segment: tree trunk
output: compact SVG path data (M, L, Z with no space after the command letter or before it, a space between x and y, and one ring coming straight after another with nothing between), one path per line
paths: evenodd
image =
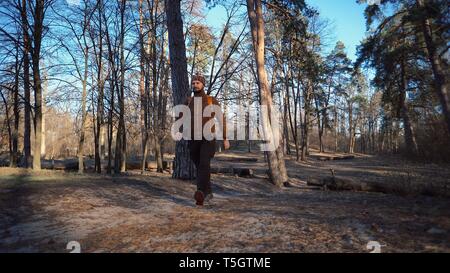
M284 116L283 120L284 120L283 124L284 138L284 142L286 153L287 155L291 155L290 145L290 141L288 125L288 101L287 99L289 88L287 88L287 92L284 97Z
M95 133L95 170L98 174L102 172L102 168L101 163L103 152L103 137L104 131L103 108L104 86L103 82L101 82L98 86L99 94L98 92L97 105L97 114L96 125L97 129ZM103 81L102 76L99 76L98 80ZM99 74L101 73L100 71Z
M109 77L110 94L109 99L110 105L108 115L108 130L107 134L108 138L108 158L107 173L112 175L113 170L112 161L113 151L112 144L114 132L113 127L114 129L114 118L113 120L115 109L115 99L114 101L116 89L118 89L116 84L118 76L115 61L115 52L113 52L111 39L109 34L108 27L105 27L105 33L106 43L108 50L108 69L111 75ZM105 21L107 21L104 12L102 15Z
M112 172L112 157L113 151L112 146L114 122L113 117L114 117L115 105L114 101L115 91L115 85L114 81L117 81L116 70L115 72L115 67L112 63L111 65L112 73L113 74L110 80L110 88L111 92L110 97L110 107L108 115L108 164L107 171L110 175ZM108 54L112 55L112 53L109 49L110 53ZM110 57L110 62L112 59L112 57Z
M157 169L157 173L158 172L162 173L164 168L163 167L163 157L161 148L161 144L159 140L156 137L155 139L155 147L154 145L155 153L155 157Z
M339 125L338 119L338 115L336 103L335 101L334 112L334 136L335 140L334 147L335 145L334 150L336 154L338 151L338 123Z
M405 142L408 154L414 155L418 155L418 147L414 133L414 130L410 119L408 106L406 93L408 84L406 77L406 73L405 69L406 69L404 62L402 62L401 67L401 88L400 93L401 91L400 98L400 110L401 116L403 120L404 126L404 132Z
M34 9L34 17L33 36L34 46L32 52L33 74L33 79L35 94L35 140L33 150L33 169L37 170L41 170L41 148L42 126L42 85L40 73L40 54L43 30L44 10L44 0L37 0Z
M180 0L165 0L166 19L169 39L169 49L172 81L173 99L174 106L179 105L184 103L190 93L187 69L186 50L183 31L183 25L181 13ZM174 168L172 176L173 178L189 180L194 178L194 166L190 158L188 143L186 140L181 140L176 143L174 164Z
M110 175L112 172L112 149L113 129L113 121L114 101L114 89L113 84L111 88L111 92L110 103L111 103L109 112L108 117L108 160L107 171Z
M307 160L307 156L309 153L309 133L310 113L310 97L311 93L309 89L311 87L307 87L305 90L304 99L304 115L303 120L304 120L302 128L303 128L303 134L301 152L301 161L305 161Z
M84 148L86 120L86 106L87 88L88 66L88 58L89 60L88 51L88 47L86 46L84 51L84 76L82 84L82 98L81 115L80 135L78 149L78 172L83 174L84 170Z
M447 79L443 64L438 54L437 49L433 37L432 26L430 20L425 17L422 21L422 30L424 37L426 47L425 50L431 65L433 74L435 79L434 81L435 87L436 92L441 104L443 112L446 122L449 133L450 133L450 95L448 89L448 79ZM424 8L425 5L423 0L417 0L417 4L418 4L420 8Z
M46 68L44 66L43 71L44 75L43 76L43 80L42 101L42 113L41 134L41 140L40 153L41 157L45 159L46 157L46 135L45 131L46 125L46 117L45 119L46 113L46 104L45 99L47 95L48 91L48 73Z
M251 29L258 78L261 103L262 106L267 106L269 111L266 113L262 112L261 120L264 138L273 142L276 138L276 133L274 130L274 125L279 120L271 120L271 112L274 111L271 93L265 68L265 64L264 55L265 57L264 24L262 10L262 5L260 0L247 0L247 8ZM273 150L270 150L265 152L267 156L271 182L278 187L282 187L288 180L288 178L280 145Z
M247 149L250 154L251 152L251 138L252 136L250 134L251 131L250 126L250 108L252 103L251 98L251 87L250 82L247 91L247 104L248 110L245 116L246 122L246 136L248 137L247 144Z
M349 140L348 153L352 154L354 151L353 152L354 142L354 134L353 115L353 103L350 98L350 100L348 102L348 113L349 131Z
M312 94L314 95L315 107L317 118L316 117L317 122L317 126L319 141L319 150L321 153L324 152L323 141L323 136L322 115L322 111L320 108L321 105L320 104L319 100L316 95L317 94Z
M309 128L308 124L309 120L307 116L309 115L305 112L304 122L303 127L303 134L301 152L301 161L305 161L307 160L309 137Z
M5 119L4 121L6 125L8 134L8 141L9 155L10 159L9 166L12 167L13 161L13 157L12 138L12 133L10 115L10 109L8 101L0 89L0 95L2 99L5 106ZM7 96L10 98L12 92L9 92L11 93Z
M144 36L143 8L143 0L139 0L139 15L140 19L139 26L140 50L140 79L139 86L141 105L140 114L141 122L140 127L141 125L142 151L142 160L141 173L144 173L147 165L147 155L148 133L147 102L147 98L145 90L145 59Z
M97 88L98 88L97 109L97 114L96 125L97 129L95 133L95 169L97 173L101 173L101 160L102 148L103 128L103 122L104 124L103 116L103 112L104 104L103 106L104 94L103 66L102 60L103 56L103 22L102 18L103 0L99 0L98 6L99 18L99 40L98 47L99 49L97 57L98 61Z
M124 115L125 109L124 87L125 81L125 59L124 52L125 22L125 14L126 0L121 0L120 15L121 24L120 25L120 86L118 91L119 107L119 120L118 131L116 137L116 143L115 166L115 173L118 174L126 171L126 132Z
M29 168L31 163L31 111L30 72L30 61L29 56L31 47L31 43L28 31L27 8L26 3L27 5L27 0L22 0L21 12L23 41L24 44L23 49L23 64L24 98L24 154L23 165L27 168Z
M286 84L286 101L290 127L294 141L296 153L296 160L298 161L300 160L299 145L298 124L297 126L298 106L298 95L295 94L295 90L294 83L292 79L292 75L290 71L290 66L287 74L285 86ZM294 119L292 119L291 106L289 91L289 83L290 79L292 83L292 92L294 103L293 102L294 108Z
M20 67L19 60L19 50L17 47L16 51L16 55L15 74L15 79L13 99L14 126L12 136L12 159L10 163L11 167L17 167L18 161L18 149L19 127L20 118L19 101L19 78L20 74L19 65Z

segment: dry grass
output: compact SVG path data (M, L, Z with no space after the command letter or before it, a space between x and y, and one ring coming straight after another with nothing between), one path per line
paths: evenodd
M374 239L384 245L383 252L450 252L450 200L445 198L421 196L401 196L376 193L316 191L307 190L296 187L281 189L274 188L264 179L249 179L220 175L213 175L215 198L213 205L199 209L194 206L192 195L195 189L194 183L170 179L170 174L156 174L140 175L134 172L124 176L79 175L52 171L33 172L0 167L0 252L67 252L66 245L70 240L81 242L81 250L85 252L367 252L366 244ZM429 172L435 173L433 178L440 183L448 178L446 169L441 167L401 165L404 170L386 160L383 164L376 158L358 158L352 161L299 163L291 161L287 163L291 177L296 176L298 184L310 175L328 175L331 167L338 173L367 180L373 179L412 184L427 177ZM254 165L263 173L265 163L259 162ZM231 164L217 161L213 164Z

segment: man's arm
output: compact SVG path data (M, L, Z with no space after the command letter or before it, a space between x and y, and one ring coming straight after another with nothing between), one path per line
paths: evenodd
M190 95L189 97L187 97L184 103L184 105L189 106L190 102L191 102L192 98Z
M222 119L218 119L221 127L223 128L223 141L224 149L227 150L230 148L230 144L227 138L226 118L226 117L224 113L222 115ZM213 96L213 103L218 106L221 107L218 101Z
M223 139L224 141L227 140L227 134L226 121L226 117L224 113L222 115L222 120L220 119L218 119L221 127L223 128ZM213 97L213 104L217 105L217 106L221 107L221 106L217 100L217 99Z

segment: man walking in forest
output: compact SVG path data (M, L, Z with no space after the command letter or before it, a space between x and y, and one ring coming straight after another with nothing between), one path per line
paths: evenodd
M211 133L213 134L214 138L206 137L204 129L206 124L216 117L215 116L216 112L217 112L219 124L222 130L224 150L228 150L230 146L229 142L226 137L226 122L225 117L221 111L213 111L213 113L209 116L207 115L203 116L205 108L209 106L217 106L219 110L220 110L220 105L215 97L210 96L205 93L205 78L202 76L197 74L192 79L192 85L194 93L194 96L187 99L186 104L190 109L191 115L191 137L190 146L190 156L197 169L197 176L196 180L197 184L197 190L194 195L194 198L198 206L202 206L204 202L210 201L213 197L210 178L211 174L210 167L210 163L215 154L217 136L215 134L215 126L212 126L210 131L206 132L206 134ZM201 108L197 110L195 101L201 102ZM194 123L196 119L201 121L201 128ZM219 135L220 131L217 132Z

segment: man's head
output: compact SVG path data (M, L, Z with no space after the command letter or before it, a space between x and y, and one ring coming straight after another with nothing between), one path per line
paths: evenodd
M205 84L205 78L202 76L198 74L194 76L193 75L192 81L192 85L194 92L202 92L200 91L204 90Z

